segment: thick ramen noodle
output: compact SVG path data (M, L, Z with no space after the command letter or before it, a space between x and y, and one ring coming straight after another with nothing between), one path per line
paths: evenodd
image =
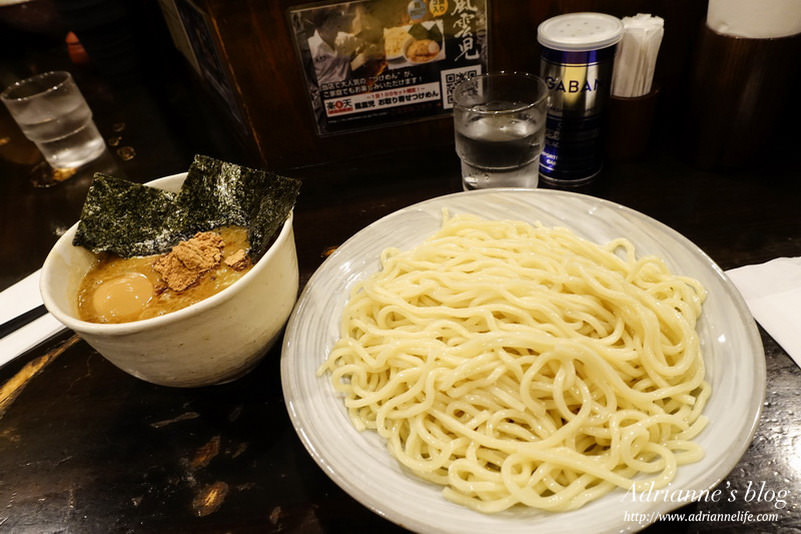
M441 485L446 498L489 514L520 504L551 511L573 510L617 488L639 491L663 488L674 479L678 466L701 459L704 451L693 440L707 424L702 412L710 391L695 327L706 292L698 281L671 273L661 259L652 256L637 258L632 243L622 238L600 246L580 238L568 230L512 221L488 221L469 216L446 217L441 230L411 251L385 250L381 256L381 270L355 287L342 317L340 337L319 373L330 372L335 389L341 394L355 427L378 431L398 462L423 479Z

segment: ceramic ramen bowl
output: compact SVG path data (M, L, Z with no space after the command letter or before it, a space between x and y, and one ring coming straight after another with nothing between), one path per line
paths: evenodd
M278 338L296 300L299 280L299 274L292 223L294 218L290 214L272 245L253 267L232 285L209 297L185 308L156 317L127 323L103 324L79 320L77 306L77 294L80 282L95 261L95 255L87 249L71 244L78 224L70 228L57 242L45 260L41 273L40 289L45 306L53 316L75 332L110 362L131 375L155 384L179 387L196 387L228 382L245 374L261 360ZM177 192L187 174L183 173L152 181L146 185Z

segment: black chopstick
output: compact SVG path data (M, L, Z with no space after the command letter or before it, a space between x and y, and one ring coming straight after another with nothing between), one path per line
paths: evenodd
M19 329L47 313L47 308L42 304L7 321L0 326L0 339Z

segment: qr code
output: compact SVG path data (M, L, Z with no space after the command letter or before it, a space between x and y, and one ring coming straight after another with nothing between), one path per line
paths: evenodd
M476 75L481 74L481 65L474 65L455 69L441 70L441 84L443 88L442 94L443 104L443 109L453 109L453 99L452 95L454 87L460 82Z

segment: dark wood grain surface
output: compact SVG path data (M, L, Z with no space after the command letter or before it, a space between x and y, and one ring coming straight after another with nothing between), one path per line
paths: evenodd
M0 386L39 361L40 369L0 410L0 532L233 532L399 532L404 531L353 500L330 480L305 451L288 418L279 377L280 342L250 374L233 383L209 388L175 389L151 385L121 372L83 342L65 333L0 369ZM217 110L176 55L165 53L161 63L147 66L159 82L148 76L115 83L96 72L75 70L110 150L100 161L55 187L35 189L30 180L46 172L37 153L20 138L4 109L0 110L0 241L0 290L38 269L52 244L77 219L93 170L101 170L141 182L185 170L196 152L246 164L254 163L233 135L227 135L224 110ZM677 109L660 110L648 151L639 160L608 163L598 182L578 191L614 201L642 212L676 229L702 248L723 269L801 253L801 166L792 149L801 139L796 129L785 130L775 151L758 165L724 171L698 169L687 156ZM400 208L431 197L460 190L458 160L451 149L419 149L287 170L305 182L296 207L295 231L303 286L328 253L364 226ZM788 491L787 506L778 509L768 502L702 503L686 505L682 512L721 513L725 512L776 513L770 522L722 522L711 519L655 524L647 532L798 532L801 528L801 399L801 371L771 337L761 331L767 359L768 387L757 432L744 457L721 485L744 489L750 483ZM41 68L64 60L45 46L30 52ZM7 69L23 67L5 56Z

